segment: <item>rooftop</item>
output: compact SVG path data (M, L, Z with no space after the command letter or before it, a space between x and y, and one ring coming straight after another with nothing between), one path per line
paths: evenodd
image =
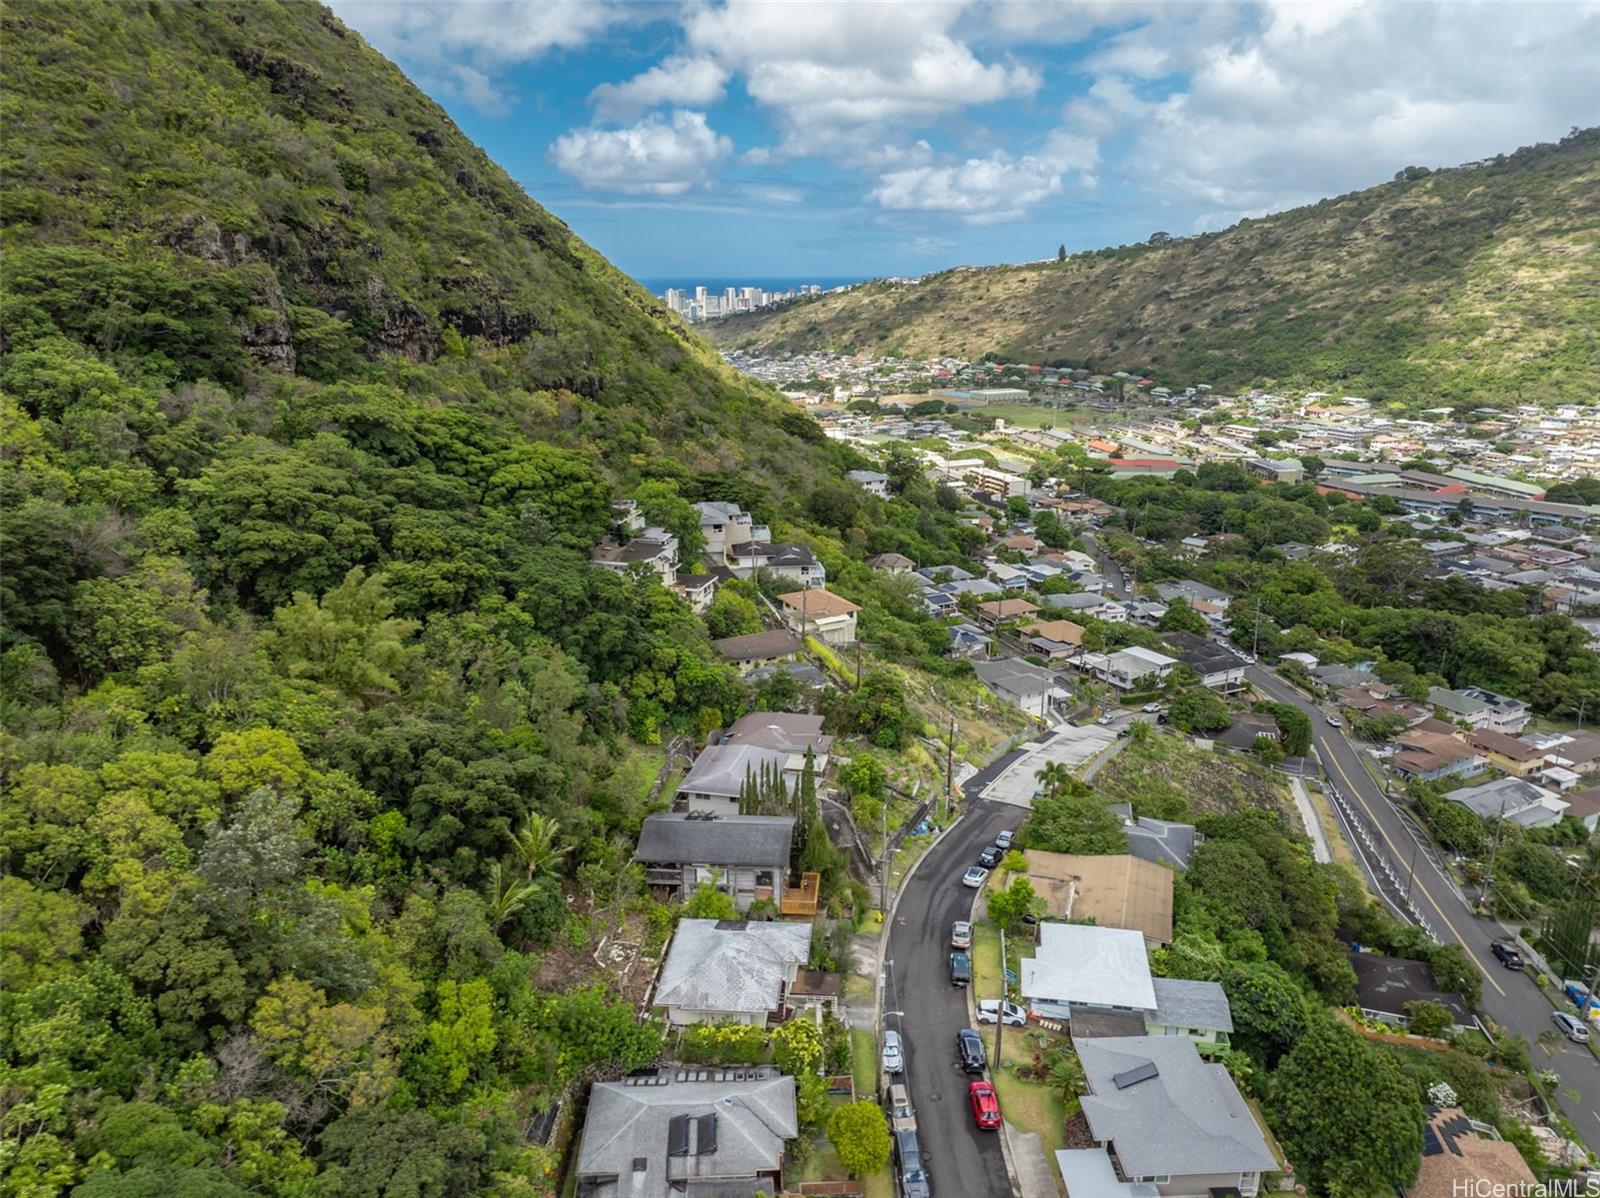
M795 817L789 816L727 815L703 818L693 813L661 812L644 818L634 859L649 863L788 867Z
M768 1013L780 1008L784 989L809 958L811 926L806 923L723 921L704 919L681 919L678 924L657 984L654 1003L694 1011L740 1013Z
M1278 1165L1250 1111L1223 1065L1204 1062L1187 1036L1144 1036L1087 1040L1076 1046L1090 1092L1082 1100L1082 1110L1096 1140L1109 1141L1126 1176L1183 1175L1277 1170Z
M812 588L779 595L778 602L783 606L796 612L804 611L808 618L846 615L860 610L857 605L823 588Z
M721 639L712 642L714 648L729 661L736 662L788 656L799 652L802 647L800 639L790 632L781 629Z
M1040 941L1034 957L1021 961L1021 992L1027 998L1056 1003L1070 1003L1153 1011L1156 1005L1143 935L1138 931L1062 923L1039 924Z
M1152 980L1158 1007L1152 1021L1161 1025L1231 1033L1233 1029L1230 1005L1222 986L1217 982L1157 977Z
M1073 895L1071 905L1063 914L1074 919L1092 918L1101 927L1133 930L1158 943L1170 943L1173 932L1173 871L1128 854L1080 855L1026 850L1029 878L1071 882Z

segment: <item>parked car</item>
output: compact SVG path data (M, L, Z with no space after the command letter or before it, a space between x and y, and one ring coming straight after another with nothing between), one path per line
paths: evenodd
M999 1021L1002 1007L1000 1000L982 1000L977 1005L977 1018L980 1023L992 1024ZM1004 1005L1004 1023L1008 1026L1024 1026L1027 1022L1027 1014L1024 1008L1007 1001Z
M882 1064L884 1072L892 1076L904 1073L904 1059L902 1042L899 1032L895 1030L889 1030L884 1033L884 1041L882 1053Z
M899 1178L902 1198L931 1198L931 1191L924 1162L921 1154L916 1131L912 1129L895 1132L892 1137L896 1167Z
M998 1099L994 1088L990 1082L983 1080L973 1080L968 1086L969 1101L976 1126L981 1130L998 1130L1002 1120Z
M888 1116L892 1132L916 1129L916 1120L907 1087L902 1083L894 1083L888 1087Z
M983 867L991 869L998 865L1003 852L997 844L991 843L982 850L978 859L978 864Z
M1558 1011L1552 1013L1553 1022L1566 1038L1576 1043L1587 1043L1590 1038L1590 1030L1583 1022L1576 1017L1566 1012Z
M973 866L966 870L962 878L962 884L967 887L975 889L982 887L989 875L990 870L977 866Z
M1336 729L1342 728L1342 720L1336 716L1329 715L1326 718L1327 725Z
M950 981L953 986L964 987L969 986L971 979L971 959L968 953L963 951L952 951L949 956L949 969Z
M986 1069L986 1054L981 1038L976 1030L968 1028L958 1031L956 1039L959 1059L964 1072L981 1074Z
M1160 702L1150 702L1142 706L1142 711L1147 714L1152 714L1160 712L1162 710Z
M1114 722L1115 716L1111 713L1106 713L1097 718L1095 723L1100 726L1108 726Z
M950 938L950 947L954 949L970 949L972 942L972 926L970 922L964 921L956 921L952 924Z
M1011 847L1014 839L1015 833L1013 829L1004 829L997 834L994 843L1004 850Z
M1491 944L1491 950L1493 954L1505 968L1518 970L1522 969L1524 964L1519 951L1514 945L1504 941L1496 941Z

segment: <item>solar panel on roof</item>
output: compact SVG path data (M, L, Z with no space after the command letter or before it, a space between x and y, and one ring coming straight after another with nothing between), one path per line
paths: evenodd
M1133 1068L1114 1075L1112 1080L1119 1090L1128 1088L1141 1082L1157 1076L1159 1071L1154 1061L1147 1061Z
M1440 1155L1443 1150L1438 1138L1432 1126L1428 1125L1423 1128L1423 1135L1422 1156Z
M711 1154L717 1152L717 1115L713 1112L698 1117L697 1122L696 1155L702 1155Z
M669 1121L669 1136L668 1155L672 1157L688 1155L689 1147L688 1128L689 1116L681 1114L672 1116Z

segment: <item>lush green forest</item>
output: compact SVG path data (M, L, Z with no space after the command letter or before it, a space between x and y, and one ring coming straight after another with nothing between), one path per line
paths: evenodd
M1318 386L1405 404L1586 401L1600 376L1600 264L1600 130L1591 129L1454 170L1403 169L1391 183L1189 238L1156 233L1145 242L1023 265L953 269L910 284L876 283L706 325L708 336L726 345L875 352L922 357L945 355L1137 372L1177 386L1206 382L1229 388L1261 384Z
M666 936L627 861L665 738L732 719L752 701L684 604L660 586L589 567L589 549L613 526L613 500L634 497L652 519L696 533L691 500L729 498L766 519L812 520L843 461L809 420L730 372L651 300L528 198L393 67L319 5L21 3L5 7L3 391L3 706L0 906L0 1193L39 1196L544 1194L552 1159L523 1134L542 1107L588 1069L648 1063L661 1044L625 995L597 986L591 945L623 923L647 945ZM845 715L876 731L882 706Z

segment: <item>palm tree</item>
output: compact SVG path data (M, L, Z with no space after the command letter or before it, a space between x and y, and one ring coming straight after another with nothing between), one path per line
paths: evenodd
M561 827L556 819L536 813L531 813L520 828L510 837L513 850L525 866L527 878L530 882L570 851L572 846L556 846Z
M1036 777L1042 789L1048 792L1053 792L1066 784L1070 779L1071 775L1068 769L1064 764L1057 762L1050 762L1037 772Z
M504 872L500 861L496 860L490 864L487 901L486 905L492 928L496 931L523 906L533 889L533 884L518 881Z

